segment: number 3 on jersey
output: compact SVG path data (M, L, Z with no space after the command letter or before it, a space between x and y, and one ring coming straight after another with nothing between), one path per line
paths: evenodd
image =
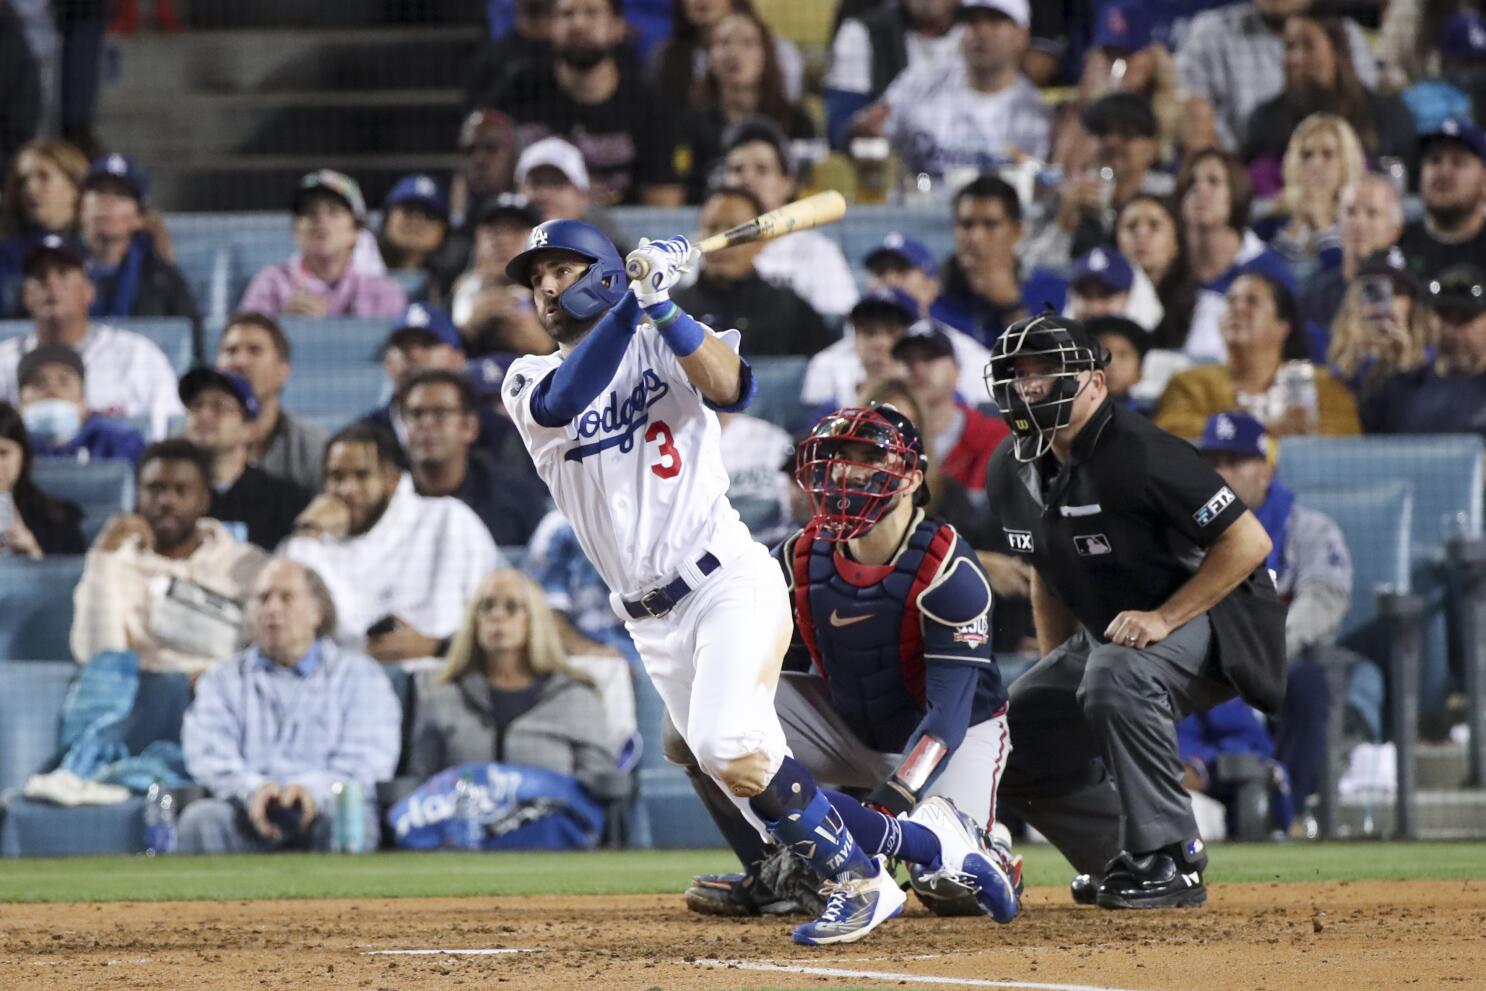
M674 445L674 437L668 425L663 421L658 420L651 424L644 436L647 444L660 439L658 451L661 458L657 463L650 465L650 470L657 476L663 479L674 478L682 469L682 461L680 453Z

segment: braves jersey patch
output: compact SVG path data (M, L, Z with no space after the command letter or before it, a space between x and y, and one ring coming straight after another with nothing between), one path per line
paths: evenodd
M979 647L989 642L989 624L988 617L984 615L956 628L952 638L953 642L973 647Z
M1229 506L1235 502L1236 497L1232 489L1225 485L1221 488L1200 508L1193 515L1195 522L1200 526L1207 526L1214 520Z
M1112 553L1112 548L1106 535L1102 533L1083 535L1075 535L1074 540L1077 553L1082 556L1098 556Z
M1032 553L1034 549L1032 535L1030 531L1015 530L1003 528L1004 532L1013 551L1025 553Z

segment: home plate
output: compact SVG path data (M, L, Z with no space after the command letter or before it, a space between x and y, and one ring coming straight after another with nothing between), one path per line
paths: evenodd
M1020 991L1124 991L1124 989L1090 985L932 976L904 973L827 967L807 966L735 960L697 959L695 964L711 968L777 972L826 977L838 977L865 980L957 987L1016 989Z

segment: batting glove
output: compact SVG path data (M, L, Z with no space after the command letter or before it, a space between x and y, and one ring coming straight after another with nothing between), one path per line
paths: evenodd
M649 273L644 279L632 280L631 285L640 304L647 308L670 300L669 292L680 280L683 274L690 270L693 250L688 240L681 235L669 239L657 241L642 239L638 248L629 256L641 255L648 265Z

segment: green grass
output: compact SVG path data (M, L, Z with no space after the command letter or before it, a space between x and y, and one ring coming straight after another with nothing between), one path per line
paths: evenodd
M391 853L357 857L293 854L229 857L99 857L8 861L0 870L0 902L155 900L223 900L293 898L372 898L554 894L619 894L680 892L694 873L736 869L724 850L693 851L489 854ZM1225 845L1212 849L1211 883L1420 879L1425 880L1486 879L1486 843ZM1028 884L1063 885L1072 871L1056 852L1045 846L1023 848Z

